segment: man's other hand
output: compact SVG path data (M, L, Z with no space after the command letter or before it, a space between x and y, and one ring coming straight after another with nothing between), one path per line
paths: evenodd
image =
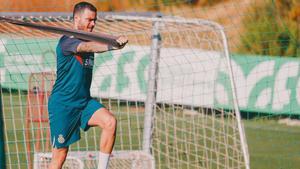
M128 42L128 38L126 36L122 35L120 36L115 40L117 41L119 45L118 49L122 49Z

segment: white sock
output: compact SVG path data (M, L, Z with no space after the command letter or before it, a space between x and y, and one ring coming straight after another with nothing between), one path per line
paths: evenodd
M108 167L108 165L110 154L106 154L106 153L99 152L98 167L98 169L107 169Z

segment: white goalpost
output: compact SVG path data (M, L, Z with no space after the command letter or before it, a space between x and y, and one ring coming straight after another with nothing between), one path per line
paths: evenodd
M223 27L215 22L197 19L190 19L168 16L160 16L151 13L135 14L99 13L95 32L99 32L114 35L127 35L130 43L122 50L97 54L95 59L91 94L113 112L118 121L116 142L108 168L149 169L157 169L173 168L184 169L233 168L246 169L250 168L247 144L238 106L235 90L235 85L227 42ZM47 103L55 78L56 63L55 54L55 47L60 35L18 26L0 21L0 54L1 88L4 129L6 168L47 168L51 159L51 148L48 118ZM97 167L97 158L99 147L100 130L92 127L87 133L82 132L80 141L71 146L64 168L93 169ZM39 24L70 28L72 27L71 13L0 13L1 16Z

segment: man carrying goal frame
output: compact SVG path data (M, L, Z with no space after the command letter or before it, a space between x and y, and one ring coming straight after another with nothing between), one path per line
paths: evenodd
M127 44L128 40L126 36L121 36L116 39L120 47L115 47L111 45L90 41L81 40L72 36L63 35L59 41L56 49L57 59L57 78L55 83L48 103L51 138L53 147L52 152L52 159L49 169L61 169L67 156L69 146L80 139L80 128L86 131L92 126L96 126L102 128L100 143L99 162L98 169L107 169L109 157L112 151L115 140L117 120L102 104L91 98L90 93L90 88L91 84L94 59L94 53L99 53L122 48ZM92 32L97 18L97 9L92 4L85 2L81 2L76 4L73 11L74 22L73 23L74 29L88 32Z

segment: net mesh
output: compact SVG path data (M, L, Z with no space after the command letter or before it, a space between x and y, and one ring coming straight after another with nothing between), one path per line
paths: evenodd
M227 64L226 55L226 47L220 28L213 23L202 20L186 20L182 18L164 17L147 17L107 15L99 17L94 31L114 35L126 35L129 39L129 45L122 50L104 53L96 56L91 94L116 115L118 122L115 150L141 150L144 141L143 136L148 74L148 68L151 61L150 53L152 44L153 23L158 22L160 35L158 73L156 78L150 80L157 80L156 97L156 103L152 125L151 149L154 157L156 168L246 168L246 164L241 139L243 132L239 128L234 105L234 97L230 83L230 71ZM5 133L7 164L8 168L31 168L35 163L33 159L34 154L50 152L49 135L49 128L47 118L47 98L55 77L55 46L60 35L48 33L0 22L1 43L5 66L2 69L5 78L1 79ZM70 147L70 151L81 152L98 151L99 145L100 129L93 128L85 133L81 133L81 140ZM68 15L56 16L47 16L16 16L12 18L34 23L71 28L73 23ZM119 158L110 164L117 168L124 165L133 167L131 162ZM47 165L50 161L49 157L43 157L43 164ZM70 160L70 164L77 165L76 160ZM84 162L86 168L92 162ZM218 82L223 82L228 85L224 86Z
M116 169L120 168L125 169L154 169L155 167L154 160L152 156L141 151L115 151L117 152L113 152L110 158L109 164L109 168L112 169ZM98 156L99 152L93 151L89 151L87 152L69 152L67 157L66 162L63 166L63 169L93 169L98 167L98 161L99 157ZM34 168L37 169L47 169L49 166L50 161L51 163L51 154L49 153L36 153L34 157Z

